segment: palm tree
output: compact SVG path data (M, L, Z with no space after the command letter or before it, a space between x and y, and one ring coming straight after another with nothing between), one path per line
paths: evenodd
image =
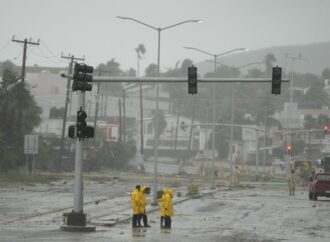
M141 58L142 60L142 57L146 52L145 46L143 44L139 44L137 48L135 50L137 54L137 75L140 76L140 71L139 62Z

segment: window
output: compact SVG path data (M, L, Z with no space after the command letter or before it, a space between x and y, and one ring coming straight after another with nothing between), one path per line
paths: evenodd
M153 133L152 130L153 126L152 128L153 124L151 123L150 122L147 126L147 134L152 134Z
M318 177L316 179L319 181L330 181L330 175L324 174L320 174L316 176Z

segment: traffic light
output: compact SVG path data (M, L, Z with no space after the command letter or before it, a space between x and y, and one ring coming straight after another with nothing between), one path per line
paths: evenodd
M197 92L197 67L191 66L192 67L188 67L188 93L191 94L196 94Z
M288 154L291 154L292 152L292 147L293 146L289 145L288 144L287 149Z
M277 66L273 68L272 73L272 89L271 93L277 95L281 93L281 85L282 73L282 69L279 67Z
M87 127L87 123L86 120L87 116L86 112L82 110L82 108L78 111L77 112L77 136L79 139L84 138L85 131Z
M328 133L328 126L326 125L323 126L323 131L325 135Z
M82 107L77 113L77 126L75 126L71 125L75 128L73 129L70 125L69 130L69 137L73 136L72 138L78 137L79 139L88 138L94 138L94 127L90 126L88 126L86 121L87 117L87 116L86 112L82 110ZM75 132L76 132L75 135L73 135L71 134Z
M73 125L70 125L68 131L68 137L72 138L76 138L77 136L77 126Z
M91 75L93 72L93 67L85 64L82 64L76 63L74 67L73 83L72 88L73 91L78 91L76 90L85 91L91 91L92 89L92 85L87 83L93 81L93 76Z

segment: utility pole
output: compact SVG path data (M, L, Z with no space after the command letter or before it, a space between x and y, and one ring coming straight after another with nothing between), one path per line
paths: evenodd
M27 46L28 44L33 45L40 45L40 40L37 41L39 42L32 42L30 37L29 42L26 37L24 40L18 40L13 36L12 42L22 43L24 44L23 49L23 58L22 62L21 79L22 88L24 88L25 74L26 58ZM19 110L18 125L19 129L21 129L22 115L22 104L20 101Z
M97 121L99 109L100 103L100 82L98 82L97 89L96 98L96 102L94 118L94 129L95 135L97 131ZM110 71L106 71L99 69L98 69L94 71L98 71L99 76L102 76L103 71L104 72L109 74L111 73ZM96 139L96 135L94 137L94 144L95 146ZM102 104L104 103L103 100L103 94L102 97Z
M264 132L264 144L263 161L263 172L265 172L266 158L268 157L267 155L267 151L268 153L266 146L267 148L267 139L268 137L267 132L267 128L268 112L268 106L266 102L265 110L265 114L264 123L265 127Z
M66 97L64 114L62 128L61 138L60 157L60 161L57 168L59 172L60 170L61 172L63 160L64 140L65 130L67 118L68 107L70 91L70 84L71 80L70 77L67 77L67 90ZM77 58L72 55L63 56L63 54L62 53L61 58L70 60L68 73L69 73L70 76L72 74L73 64L75 60L85 61L84 60L84 58Z
M96 102L95 110L94 119L94 127L95 133L96 135L97 125L98 110L99 108L99 99L100 99L99 95L100 85L100 81L97 86ZM96 136L95 134L94 140L94 144L95 146ZM99 70L99 76L101 76L101 70Z
M126 92L124 88L123 90L123 117L122 122L123 126L122 130L123 140L124 144L126 141Z
M119 108L119 142L122 142L122 132L123 134L122 129L122 118L121 107L122 103L121 105L121 100L119 97L119 104L118 102Z
M140 83L139 88L140 86L139 90L140 94L140 143L141 141L140 147L140 151L141 155L144 155L144 137L143 120L143 98L142 87L142 83Z
M193 126L195 118L196 106L196 99L194 99L193 103L193 107L191 120L191 124L192 126L190 127L189 142L188 147L188 151L191 151L192 146L193 134L193 130L194 126Z
M176 126L175 133L174 148L174 153L176 157L177 155L177 147L178 133L179 123L180 115L180 111L182 99L180 97L179 99L179 103L177 113Z

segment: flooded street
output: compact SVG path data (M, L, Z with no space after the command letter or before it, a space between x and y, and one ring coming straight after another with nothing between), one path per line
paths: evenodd
M131 229L131 211L129 194L136 183L152 185L152 175L145 176L122 173L105 179L99 176L87 175L84 182L84 210L87 214L88 224L96 226L96 233L62 232L59 227L63 224L63 213L70 212L72 208L73 194L73 184L69 177L47 185L20 186L2 185L0 203L0 241L170 241L283 241L327 241L330 236L330 227L328 220L330 213L330 199L323 199L316 201L309 201L306 187L299 187L295 196L288 196L288 191L285 183L243 182L239 188L231 189L225 186L219 187L215 190L209 190L209 179L202 180L197 177L160 177L160 187L171 186L175 192L174 203L175 216L173 217L171 230L160 229L159 222L159 208L147 205L148 217L151 228ZM188 181L198 184L200 195L193 199L186 197ZM149 195L148 202L153 198Z

